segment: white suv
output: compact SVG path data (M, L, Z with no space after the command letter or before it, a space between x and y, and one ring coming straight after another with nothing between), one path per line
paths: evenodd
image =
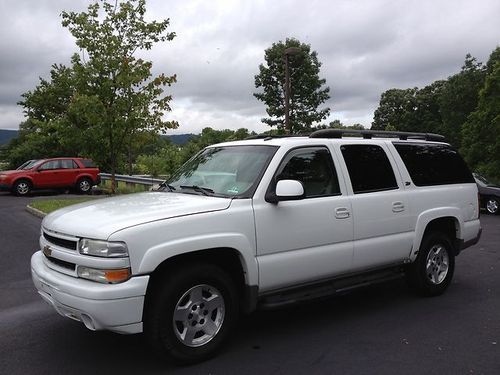
M431 296L441 294L450 284L454 270L454 260L461 250L477 242L481 234L477 187L463 159L439 136L433 134L330 130L317 131L308 137L262 137L210 146L191 159L164 184L160 191L122 196L76 205L56 211L43 219L39 250L31 259L32 276L40 295L62 315L83 322L88 329L132 333L144 332L154 348L180 361L193 362L207 358L224 342L241 312L249 313L258 307L272 307L323 296L405 275L410 285L421 294Z

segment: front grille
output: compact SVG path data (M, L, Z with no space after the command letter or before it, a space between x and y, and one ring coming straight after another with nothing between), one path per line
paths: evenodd
M61 238L55 237L43 232L43 235L46 240L51 243L58 246L73 250L77 250L77 243L76 241L68 240Z
M75 270L76 266L74 263L72 263L55 258L45 255L48 261L60 267L73 271Z

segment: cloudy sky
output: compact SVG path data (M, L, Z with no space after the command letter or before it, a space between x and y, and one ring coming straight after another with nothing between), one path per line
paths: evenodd
M331 89L331 99L325 104L332 109L328 121L339 119L346 124L359 123L369 127L382 92L390 88L404 88L425 85L437 79L445 78L459 71L467 52L485 62L492 50L500 44L500 1L496 0L364 0L298 1L272 0L148 0L148 19L171 19L171 28L178 36L172 41L159 45L146 55L154 64L155 71L178 75L178 81L171 90L173 111L166 118L178 120L181 127L171 133L197 132L208 125L218 129L246 127L260 132L267 129L259 120L266 115L264 105L253 97L255 75L264 59L264 50L274 42L293 36L317 51L322 65L321 74ZM51 63L68 63L70 55L77 51L73 38L61 24L60 14L62 10L84 11L90 0L0 0L0 129L16 129L24 116L17 103L22 93L33 88L40 77L47 77Z

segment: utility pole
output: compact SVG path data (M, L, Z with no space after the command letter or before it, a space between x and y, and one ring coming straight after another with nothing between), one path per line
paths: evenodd
M285 71L285 88L284 92L285 98L285 133L290 134L292 130L290 124L290 110L289 106L290 96L290 79L289 66L288 55L295 55L300 53L301 49L297 47L290 47L284 50L283 56Z

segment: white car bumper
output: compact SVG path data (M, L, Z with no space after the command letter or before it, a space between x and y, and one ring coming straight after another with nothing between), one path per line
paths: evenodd
M31 257L31 265L32 279L41 297L53 307L61 315L84 323L86 327L92 330L108 330L120 333L130 334L142 332L142 316L144 302L149 276L138 276L119 284L102 284L65 275L51 269L44 263L42 251L38 251Z

